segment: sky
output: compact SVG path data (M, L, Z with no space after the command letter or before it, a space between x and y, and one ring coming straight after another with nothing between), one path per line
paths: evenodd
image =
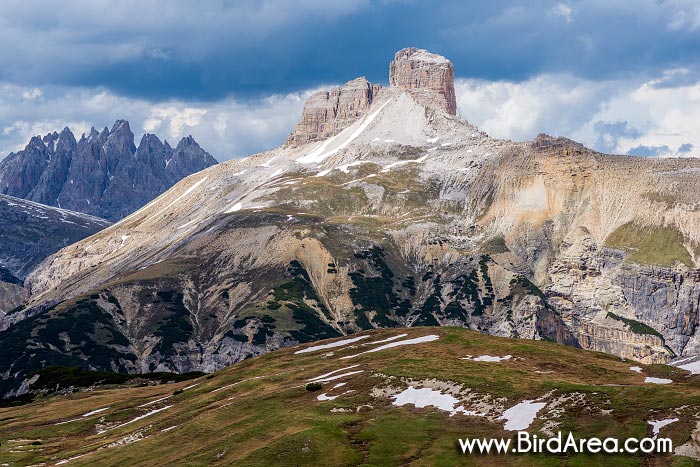
M314 91L343 83L359 76L387 85L388 65L396 50L413 45L448 57L455 65L455 83L459 115L495 137L528 141L541 132L574 139L603 152L651 156L700 157L700 3L696 0L443 1L381 0L196 1L190 0L2 0L0 20L0 127L0 158L25 146L31 136L69 127L79 136L91 128L111 127L116 119L128 119L137 139L146 131L174 143L190 134L219 161L244 156L281 145L300 117L305 99Z

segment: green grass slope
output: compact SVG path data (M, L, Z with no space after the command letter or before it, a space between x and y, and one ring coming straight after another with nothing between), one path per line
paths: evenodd
M685 456L617 455L462 455L457 449L458 438L482 436L511 437L514 433L504 429L503 411L526 399L546 402L527 431L542 436L551 431L572 431L575 437L651 437L650 420L679 419L661 430L661 436L672 438L675 447L688 442L700 418L700 377L669 366L645 366L640 374L629 369L634 363L610 356L545 342L492 337L457 328L412 328L368 331L355 336L363 339L335 347L295 354L318 343L281 350L237 364L219 372L181 383L114 389L96 389L38 400L26 406L0 409L0 465L134 466L287 466L438 466L471 465L516 466L651 465L670 466L695 465L693 460ZM428 388L456 398L458 405L483 415L451 414L435 407L395 406L393 396L408 388ZM672 384L658 385L644 382L647 375L671 379ZM432 341L381 348L425 336L435 336ZM474 361L475 356L512 356L500 362ZM321 381L321 388L310 392L306 387L310 380ZM339 338L321 344L349 339Z

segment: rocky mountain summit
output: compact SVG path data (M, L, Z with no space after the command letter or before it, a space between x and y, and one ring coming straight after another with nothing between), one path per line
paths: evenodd
M377 84L372 84L364 77L360 77L346 83L343 87L337 87L327 91L320 91L313 94L305 104L300 121L288 138L286 145L294 147L326 139L339 133L366 114L374 101L380 100L390 91ZM417 48L407 48L397 52L389 68L389 80L391 87L408 90L415 99L428 107L439 109L456 116L456 100L454 88L454 69L452 63L444 57Z
M457 111L454 83L454 68L451 62L442 56L430 53L424 50L415 48L406 48L397 52L394 59L390 64L389 82L391 86L396 86L408 90L417 101L427 106L440 109L451 115L456 115Z
M493 139L450 111L448 83L452 66L424 51L401 51L395 61L396 84L377 90L361 83L362 92L345 100L344 121L308 144L294 144L220 164L186 178L139 211L91 237L62 250L31 273L25 282L32 292L26 307L5 318L0 343L8 358L0 364L0 374L6 375L0 390L9 395L21 390L30 371L50 363L133 372L215 370L237 361L289 345L381 327L462 326L493 335L553 341L655 364L700 355L699 311L700 295L700 159L656 159L600 154L568 139L541 135L534 141L516 142ZM316 123L336 125L338 113L320 112ZM405 57L427 63L417 68L403 63Z
M134 143L134 136L127 121L118 120L111 130L104 128L100 133L93 128L89 135L83 135L78 142L68 127L60 133L54 132L42 137L34 136L24 150L11 154L0 162L0 193L48 205L80 212L115 221L123 218L165 191L182 178L215 164L215 159L203 150L191 137L183 138L174 149L166 142L162 143L156 135L148 134L143 136L137 149Z
M374 100L382 91L382 86L378 84L372 84L364 77L360 77L346 83L343 87L337 87L327 91L320 91L312 94L305 104L300 122L296 126L293 132L287 139L287 146L298 146L328 138L337 134L364 115Z

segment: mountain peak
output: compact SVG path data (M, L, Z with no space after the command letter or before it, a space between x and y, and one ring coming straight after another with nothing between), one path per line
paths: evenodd
M195 140L192 135L188 135L188 136L182 138L179 142L177 146L178 147L184 146L188 146L199 147L199 145Z
M454 68L451 62L444 57L422 49L412 48L405 48L396 53L394 59L390 64L389 82L391 86L402 88L410 92L414 98L424 105L442 110L452 115L456 115L456 99L454 87Z
M130 126L128 120L119 119L117 120L116 120L112 128L111 133L114 133L120 131L126 131L130 132Z
M349 81L342 86L312 94L305 103L301 119L287 139L286 146L294 147L326 139L336 135L365 115L374 102L388 91L379 84L371 83L362 76ZM397 52L390 64L389 80L391 87L405 90L422 105L440 110L452 115L456 115L456 101L454 87L454 69L452 63L444 57L419 48L406 48Z
M326 91L319 91L310 96L304 106L301 120L287 140L287 146L298 146L312 142L322 140L337 134L350 125L365 114L377 96L382 90L382 86L378 84L372 84L363 76L349 81L342 87L336 87Z

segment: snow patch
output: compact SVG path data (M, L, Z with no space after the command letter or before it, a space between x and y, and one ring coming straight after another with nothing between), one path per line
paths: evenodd
M660 429L679 420L678 418L674 418L670 419L667 419L655 421L649 420L648 422L652 427L652 439L656 439L660 431Z
M642 371L642 368L638 366L631 366L629 369L634 372L639 373L643 372Z
M332 396L327 396L326 392L317 396L317 400L322 401L328 401L335 400L340 395Z
M337 399L338 397L352 393L355 390L349 390L334 396L328 396L326 392L317 396L317 400L322 401L328 401Z
M111 407L105 407L103 408L97 409L86 413L81 416L83 417L87 417L100 413L109 409Z
M120 428L138 421L163 411L172 407L171 405L160 408L152 410L143 415L137 417L131 420L121 424L104 430L98 431L98 434L101 434L111 430Z
M178 227L178 230L182 229L188 226L197 221L198 220L194 219Z
M183 193L179 196L172 202L163 209L157 213L158 214L176 204L185 197L191 193L205 181L208 179L208 174L195 183Z
M417 344L431 342L439 339L439 336L435 335L427 335L427 336L394 342L377 347L354 355L343 357L340 359L347 359L356 357L362 355L400 346Z
M272 174L270 175L269 179L272 179L279 175L280 175L287 171L287 169L283 168L281 168L277 170Z
M519 431L527 429L535 419L538 412L540 410L546 406L546 402L535 402L530 400L526 400L506 410L500 418L505 420L504 429L510 431Z
M410 385L408 388L398 394L391 396L394 400L393 405L400 406L411 404L418 408L423 408L431 406L443 411L449 412L451 417L458 413L474 416L482 416L484 415L471 411L465 410L463 406L456 406L460 400L449 394L444 394L439 391L429 388L423 388L417 389Z
M333 375L342 371L345 371L359 366L359 364L356 364L326 373L322 375L312 378L306 381L313 381L322 380L327 377Z
M461 358L461 360L467 360L479 362L499 362L512 359L512 355L506 355L502 357L496 356L482 355L484 356L475 357L469 356Z
M408 334L405 333L397 335L382 340L364 343L363 345L373 345L393 341L407 336Z
M356 370L358 371L354 371L345 373L339 375L331 376L323 378L318 378L310 382L328 382L343 378L364 372L364 370Z
M678 368L691 372L693 374L700 374L700 360L697 361L681 365L677 365Z
M370 336L364 335L366 336L360 336L355 338L347 339L342 340L327 344L320 345L309 347L305 349L299 350L294 352L294 354L300 354L312 352L319 350L339 347L356 342L369 337Z
M242 203L240 202L236 202L231 208L224 212L227 214L239 211L242 209Z
M671 384L673 381L670 379L662 378L650 377L646 377L644 381L645 383L662 384Z
M172 397L171 395L164 397L147 403L137 406L137 408L141 408L149 406L157 403Z
M65 424L81 420L81 418L76 418L78 419L72 419L60 422L54 423L54 426L62 425Z

